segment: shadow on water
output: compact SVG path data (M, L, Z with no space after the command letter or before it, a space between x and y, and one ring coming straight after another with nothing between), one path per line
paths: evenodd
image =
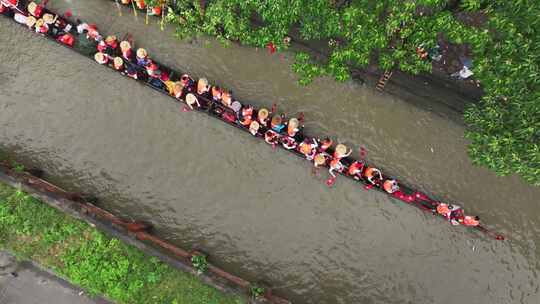
M525 184L515 176L501 178L484 169L473 167L467 157L462 126L448 119L354 83L337 84L329 79L320 79L308 87L299 87L290 69L291 55L286 53L271 56L264 51L234 46L225 48L214 41L201 39L193 43L174 41L169 30L161 32L157 26L147 26L126 12L121 19L115 15L114 4L107 1L54 1L53 6L61 11L69 7L80 16L118 34L130 32L136 40L160 61L231 88L239 99L268 106L275 102L286 113L304 112L309 132L331 135L357 149L362 145L367 148L369 161L384 165L384 169L427 192L431 191L446 200L459 202L473 213L481 215L485 223L509 235L508 242L496 242L460 227L456 228L378 193L366 191L349 181L340 178L332 190L325 187L326 171L313 176L308 164L200 113L184 113L171 100L67 50L0 19L0 79L7 79L0 88L0 144L28 162L42 165L53 181L70 189L94 192L108 209L152 221L163 236L181 245L199 244L220 266L249 278L262 279L280 287L278 291L298 303L537 303L540 296L538 274L540 253L538 247L540 229L538 205L540 190Z

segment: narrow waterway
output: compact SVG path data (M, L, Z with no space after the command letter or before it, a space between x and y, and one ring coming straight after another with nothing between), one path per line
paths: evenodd
M299 87L290 68L291 54L274 54L233 45L225 47L211 40L176 41L168 28L164 33L154 24L145 27L142 15L137 20L126 11L119 19L113 2L105 1L58 1L50 6L61 11L71 8L76 15L120 36L127 32L161 62L232 89L238 99L268 106L275 102L286 113L304 112L308 133L329 135L356 148L367 147L369 159L406 182L447 201L457 201L473 213L480 215L486 224L508 235L509 241L498 242L461 227L453 227L440 220L374 191L365 191L357 184L341 177L331 190L324 183L327 173L312 174L309 163L268 145L201 113L183 112L172 100L133 81L124 78L65 48L32 34L2 17L0 21L0 147L44 168L52 180L70 189L92 191L100 197L105 208L141 219L152 220L161 235L174 242L186 246L197 244L210 253L212 261L237 274L266 281L277 288L278 293L300 303L539 303L540 237L540 189L527 185L516 176L498 177L485 169L474 167L467 158L462 125L455 123L451 113L443 116L375 92L372 88L353 83L337 84L330 79L320 79L308 87Z

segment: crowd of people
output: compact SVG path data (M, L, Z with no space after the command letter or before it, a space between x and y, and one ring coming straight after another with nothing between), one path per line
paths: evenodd
M96 46L94 58L97 63L108 66L128 77L146 81L153 86L162 90L178 100L186 103L187 107L207 111L230 123L247 130L254 136L259 137L274 147L281 145L284 149L291 150L301 155L311 162L315 168L326 167L333 179L337 173L344 174L378 188L398 198L411 203L415 202L415 196L403 193L399 184L395 179L384 176L380 169L367 164L362 160L351 159L352 150L342 143L335 144L330 138L312 138L304 135L303 117L288 118L274 107L270 110L263 108L257 109L249 104L244 104L234 98L231 92L216 85L211 85L206 78L200 78L196 81L187 74L175 75L174 72L154 61L145 49L141 48L134 50L133 42L129 40L120 40L114 35L103 37L95 25L79 22L75 28L60 16L49 13L40 5L32 2L28 6L28 16L16 11L13 18L39 33L49 35L67 45L73 46L76 35L94 42ZM479 226L479 218L464 215L462 209L457 206L429 200L432 211L446 218L453 224L462 224L468 226ZM10 9L2 5L3 10Z

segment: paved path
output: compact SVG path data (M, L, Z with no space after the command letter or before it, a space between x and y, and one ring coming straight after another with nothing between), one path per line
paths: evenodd
M102 304L106 304L107 302L101 299L91 299L82 293L80 289L73 286L65 281L39 269L29 262L17 263L14 258L3 252L0 252L0 304Z

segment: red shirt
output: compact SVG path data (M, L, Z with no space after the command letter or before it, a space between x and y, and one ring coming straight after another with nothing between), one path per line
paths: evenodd
M58 41L64 44L72 47L74 43L74 37L70 34L64 34L58 38Z
M349 166L349 170L348 171L349 175L355 175L361 173L361 169L363 168L363 164L360 162L355 162Z

